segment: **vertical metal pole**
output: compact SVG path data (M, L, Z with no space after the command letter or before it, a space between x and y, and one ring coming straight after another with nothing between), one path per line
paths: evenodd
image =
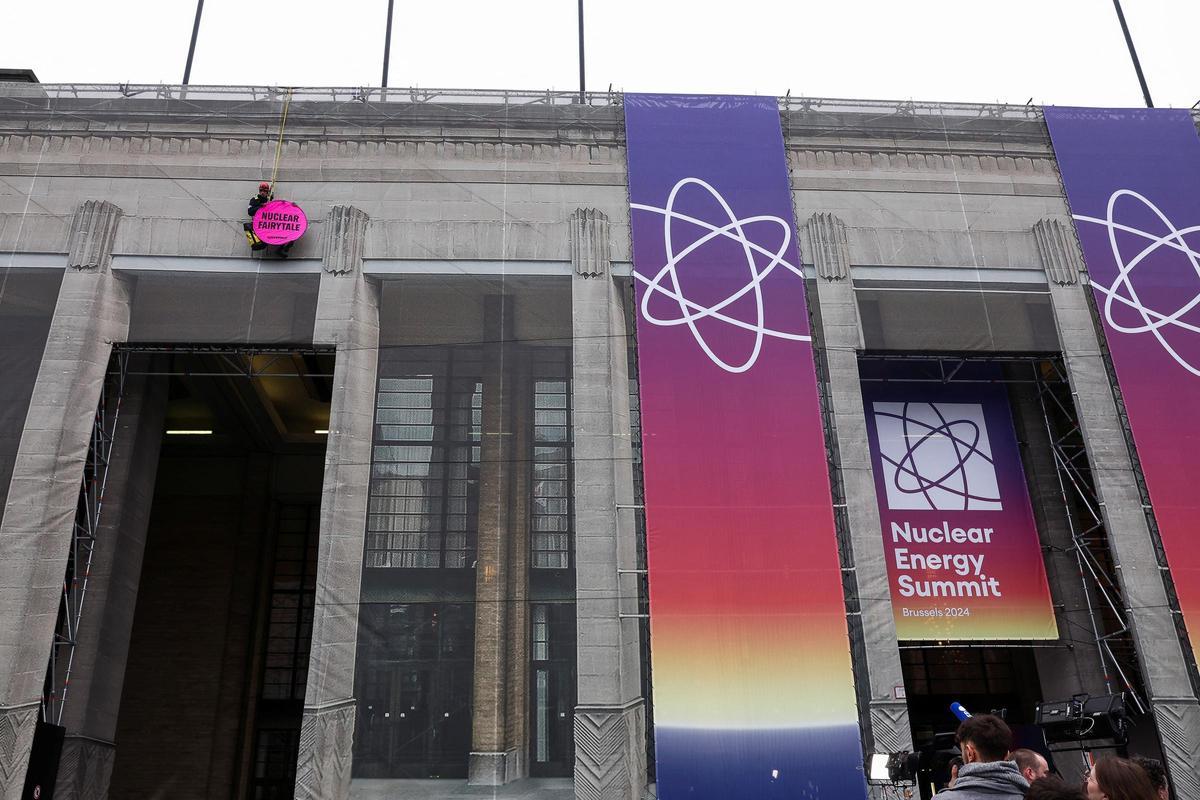
M1146 104L1147 108L1153 108L1154 106L1142 68L1119 0L1113 0L1115 8L1121 27Z
M394 0L388 0L383 60L382 77L382 88L388 87L388 80L390 57L390 50L392 31Z
M586 103L585 55L584 12L584 0L578 0L578 50L579 72L579 101L581 104Z
M190 77L203 8L204 0L197 0L197 6L185 67L182 83L184 85L188 85L190 81Z

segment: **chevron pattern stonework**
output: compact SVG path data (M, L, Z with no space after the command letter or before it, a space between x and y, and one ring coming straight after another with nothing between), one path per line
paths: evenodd
M1172 702L1154 701L1153 706L1163 749L1169 764L1200 764L1200 742L1189 733L1200 728L1200 706L1193 702ZM1200 778L1194 770L1182 771L1175 769L1170 772L1169 779L1178 798L1200 798Z
M911 749L911 740L909 732L909 718L907 705L903 702L887 701L883 702L872 702L870 707L871 729L874 738L875 752L897 752L902 750Z
M631 709L607 711L580 711L576 713L574 729L576 757L574 773L576 800L640 800L641 787L634 786L633 775L644 775L644 769L638 769L631 759L645 759L644 708L640 705Z
M321 709L305 709L300 741L295 796L298 800L343 800L348 797L352 756L352 748L355 714L355 706L352 700L345 703Z
M24 785L24 776L32 743L32 737L38 714L38 705L0 709L0 798L19 797Z
M55 800L104 800L108 795L108 789L115 760L115 750L112 746L91 740L69 737L63 748L54 794Z

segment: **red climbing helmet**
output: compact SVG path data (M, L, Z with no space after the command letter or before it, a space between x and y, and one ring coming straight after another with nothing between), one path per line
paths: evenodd
M270 190L271 186L269 182L264 181L259 184L258 188L260 192L265 190L268 191Z

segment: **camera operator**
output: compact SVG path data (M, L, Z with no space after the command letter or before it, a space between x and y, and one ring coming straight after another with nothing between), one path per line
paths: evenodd
M1022 800L1029 785L1013 761L1007 760L1013 739L1011 729L998 717L987 713L970 717L961 723L956 734L956 740L962 754L963 763L953 787L936 795L947 800Z

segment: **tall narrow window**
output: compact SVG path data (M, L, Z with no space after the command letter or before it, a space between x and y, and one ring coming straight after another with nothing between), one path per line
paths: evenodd
M532 567L547 569L566 569L570 567L572 515L570 478L571 443L570 426L569 381L564 378L534 378L534 389L532 544Z
M364 565L376 568L467 568L473 565L477 522L480 421L482 391L477 356L440 351L441 358L400 358L381 361L377 400L367 536Z

